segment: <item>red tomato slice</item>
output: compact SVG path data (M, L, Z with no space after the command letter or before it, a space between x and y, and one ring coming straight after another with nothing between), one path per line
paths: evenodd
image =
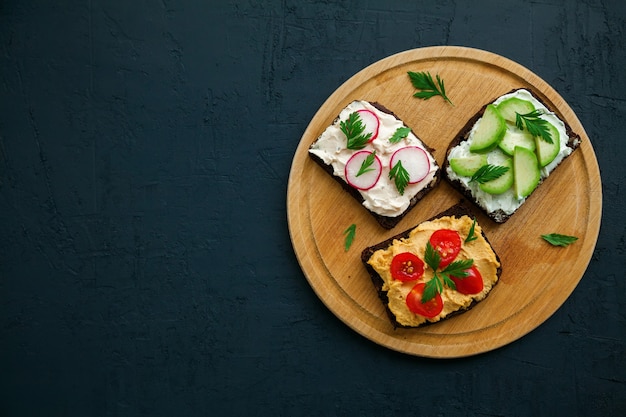
M390 270L392 277L397 280L405 282L419 279L423 275L424 269L424 262L414 254L409 252L404 252L395 256L392 260Z
M449 276L454 282L456 286L456 290L462 294L477 294L483 290L483 280L481 275L477 268L474 265L465 272L468 272L468 276L464 277L459 277Z
M417 283L412 289L407 296L406 300L407 308L414 313L428 318L432 318L438 315L443 310L443 302L441 297L438 293L430 300L424 303L421 302L425 284L423 283Z
M459 234L457 231L448 229L440 229L433 233L430 238L430 243L435 250L439 253L441 260L439 267L442 269L451 263L456 257L460 251L461 247L461 239Z

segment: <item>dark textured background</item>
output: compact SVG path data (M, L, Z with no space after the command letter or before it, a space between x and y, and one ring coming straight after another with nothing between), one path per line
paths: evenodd
M32 1L0 0L0 415L7 416L396 415L480 416L525 415L613 416L626 414L626 310L625 260L626 3L620 0L470 1L216 1ZM574 109L590 137L600 165L603 184L603 222L595 254L579 286L561 309L531 334L494 352L459 360L430 360L404 355L382 348L355 333L329 312L309 287L293 254L286 221L286 188L291 161L302 133L320 105L342 83L367 65L399 51L431 45L462 45L488 50L523 64L553 86Z

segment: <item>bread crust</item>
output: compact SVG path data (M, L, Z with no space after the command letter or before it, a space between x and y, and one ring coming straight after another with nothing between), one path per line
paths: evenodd
M435 159L434 164L437 169L434 178L410 200L409 205L406 210L399 215L394 217L380 215L364 207L384 229L391 229L396 226L425 195L438 185L441 179L441 174L442 170ZM334 175L332 165L327 164L318 156L309 152L309 156L320 166L337 182L341 185L343 189L347 192L361 204L365 201L359 190L358 190L348 184L340 177ZM383 105L377 102L367 102L382 112L392 115L397 119L401 120L395 113L387 108ZM421 141L425 148L432 156L434 149L430 147L412 130L410 131ZM339 115L334 119L333 124L337 122Z
M361 260L367 271L381 301L394 328L416 328L436 323L427 321L418 326L406 326L398 323L395 316L388 306L389 302L387 292L383 290L384 280L368 262L371 257L376 251L390 247L394 241L409 237L410 233L418 224L384 241L364 249L361 254ZM458 218L464 215L471 217L475 217L471 210L467 205L463 199L459 203L445 210L425 221L429 221L448 216L452 216ZM484 232L481 229L481 234L492 249L500 266L497 269L496 274L498 278L489 293L480 301L473 300L470 305L466 307L451 313L438 322L442 321L467 311L474 307L477 303L485 300L493 290L499 281L502 271L501 261L497 253L487 238Z
M456 179L450 178L447 172L449 164L448 156L452 149L458 145L463 141L468 140L471 129L475 124L483 115L487 106L497 99L500 95L489 102L484 104L478 112L471 118L467 122L450 143L447 149L441 170L443 178L456 190L462 194L466 199L470 201L496 223L505 223L515 212L511 213L507 213L500 209L489 212L475 199L470 190L465 187L462 182ZM571 126L561 118L564 124L568 138L566 145L574 151L580 146L581 140L580 135L572 131ZM527 91L538 101L551 111L553 111L532 89L524 88ZM515 92L520 89L517 88L501 95L501 96ZM561 160L555 169L568 157L569 155ZM544 179L542 178L537 187L543 183ZM532 192L527 198L531 198Z

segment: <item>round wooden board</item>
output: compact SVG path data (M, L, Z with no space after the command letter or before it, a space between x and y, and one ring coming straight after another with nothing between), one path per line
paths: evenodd
M470 48L445 46L409 50L378 61L353 76L332 94L317 112L305 131L294 156L288 184L287 205L289 231L296 256L310 285L327 307L347 325L365 337L385 347L412 355L439 358L462 357L490 351L520 338L541 324L561 306L582 278L594 250L600 228L602 196L599 169L592 146L578 118L559 94L535 74L517 63L489 52ZM435 149L434 156L441 167L449 143L464 125L482 106L514 88L531 88L581 136L582 144L530 197L511 219L499 226L476 210L477 219L502 261L503 272L500 281L488 298L468 312L436 324L416 329L393 329L360 258L361 250L414 226L460 201L461 196L444 181L424 198L393 230L386 230L332 178L308 157L308 147L337 116L342 108L355 99L377 101L396 113L426 144ZM428 71L441 76L453 106L437 96L425 101L412 97L414 91L406 71ZM539 235L553 232L577 236L579 240L567 247L551 247ZM344 251L344 230L353 223L357 225L355 240L349 251Z

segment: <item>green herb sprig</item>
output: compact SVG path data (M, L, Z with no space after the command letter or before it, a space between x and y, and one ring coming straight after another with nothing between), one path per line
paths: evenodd
M434 273L433 278L426 283L424 289L422 296L422 304L434 298L437 293L442 293L444 284L445 285L456 291L456 286L454 282L450 277L453 276L456 278L465 278L470 274L466 271L473 265L473 259L467 259L452 262L442 270L438 271L441 259L439 254L428 241L427 243L424 260L429 267L433 269Z
M429 72L415 72L409 71L408 75L413 86L420 91L416 92L413 96L425 100L437 95L441 96L445 100L452 105L454 105L447 96L445 90L444 80L437 74L436 77L436 84Z
M474 182L483 183L497 179L509 170L509 167L494 165L490 164L486 164L479 168L470 179L470 182Z
M346 252L349 250L353 242L356 232L356 224L352 224L342 233L345 235L344 244L344 248Z
M374 162L375 158L375 151L371 153L370 153L362 163L356 175L356 177L357 177L371 171L373 171L376 169L371 167Z
M389 173L389 179L393 179L400 195L403 195L406 187L409 183L409 174L407 170L403 167L400 159L392 168Z
M515 123L518 129L523 130L525 126L529 133L535 137L540 137L548 143L552 144L553 140L547 127L549 122L539 117L544 113L540 110L535 110L525 114L516 113L516 121Z
M393 135L389 140L389 142L394 143L394 144L400 142L402 139L406 138L411 131L411 129L407 127L400 127L395 131Z
M569 245L575 242L578 238L578 237L566 235L555 233L547 234L540 236L549 243L555 246L560 246L564 247Z
M475 232L476 218L474 218L467 237L466 236L465 243L467 243L473 241L477 239L477 237L475 234Z
M349 149L356 150L363 149L368 142L372 135L372 133L364 134L365 126L362 121L361 118L357 112L352 112L345 121L340 121L340 129L345 135L347 139L347 148Z

